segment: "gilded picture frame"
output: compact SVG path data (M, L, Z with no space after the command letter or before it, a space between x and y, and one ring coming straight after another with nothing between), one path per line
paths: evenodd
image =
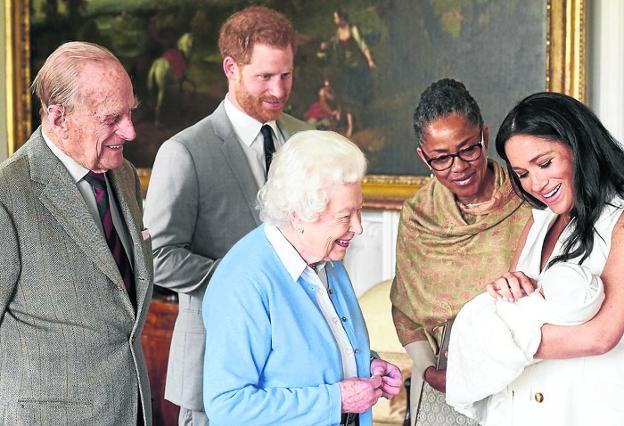
M586 19L585 0L544 0L544 16L545 39L542 45L534 48L543 54L545 66L543 72L544 82L540 89L565 93L585 102L585 57ZM9 155L18 149L28 138L32 130L31 118L32 108L29 86L31 81L30 68L30 42L29 35L30 23L29 0L5 0L5 9L7 113L6 120L8 135ZM387 174L372 174L366 177L363 187L366 207L384 209L399 209L404 199L410 196L428 179L425 173L419 171L419 175ZM149 179L149 170L142 170L141 174L146 186ZM512 105L503 105L502 109L509 109ZM375 45L370 48L375 54ZM400 143L414 143L406 140ZM377 68L385 66L381 62ZM417 98L413 98L413 103L417 102ZM417 162L415 154L413 162ZM495 134L495 128L491 132Z

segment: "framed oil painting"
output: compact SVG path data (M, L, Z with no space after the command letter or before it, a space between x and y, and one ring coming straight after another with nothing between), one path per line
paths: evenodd
M396 208L427 178L427 168L416 158L411 115L423 89L438 78L449 77L463 81L481 106L484 118L494 135L506 112L522 97L543 89L563 92L584 100L584 59L585 19L584 0L333 0L314 2L301 0L270 0L254 2L280 10L291 19L298 33L294 86L287 111L319 128L336 130L354 140L368 156L370 173L364 185L367 207ZM29 83L47 55L64 40L87 40L106 46L119 57L132 79L140 105L134 116L138 139L127 146L126 155L141 171L147 185L150 168L159 145L169 137L210 113L222 100L227 88L216 43L219 27L230 14L252 3L248 1L222 0L7 0L7 70L10 152L18 148L38 123L38 107L28 92Z

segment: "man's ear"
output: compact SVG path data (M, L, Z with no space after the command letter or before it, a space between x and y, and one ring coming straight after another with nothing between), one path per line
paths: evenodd
M234 59L230 56L226 56L223 61L223 70L228 80L238 80L238 73L240 72L240 68Z
M49 105L46 109L46 113L45 120L49 126L54 128L59 127L65 128L65 109L63 105L55 104L53 105Z

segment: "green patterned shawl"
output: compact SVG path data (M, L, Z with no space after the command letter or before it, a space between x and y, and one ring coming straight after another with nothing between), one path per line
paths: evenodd
M494 171L494 192L490 201L473 208L458 205L452 192L434 178L405 203L402 209L398 235L396 275L391 290L393 317L400 341L404 346L414 341L428 339L436 354L441 327L447 319L454 318L465 303L483 291L486 284L501 275L509 269L521 231L531 213L531 208L514 194L506 170L491 160L489 165Z

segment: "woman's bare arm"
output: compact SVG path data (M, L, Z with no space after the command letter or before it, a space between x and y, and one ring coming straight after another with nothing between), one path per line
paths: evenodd
M554 326L549 324L542 326L542 340L535 357L547 359L566 358L604 354L613 348L620 340L624 332L624 214L619 219L613 231L611 248L601 277L604 285L605 293L605 300L598 314L591 320L581 325L575 326Z

